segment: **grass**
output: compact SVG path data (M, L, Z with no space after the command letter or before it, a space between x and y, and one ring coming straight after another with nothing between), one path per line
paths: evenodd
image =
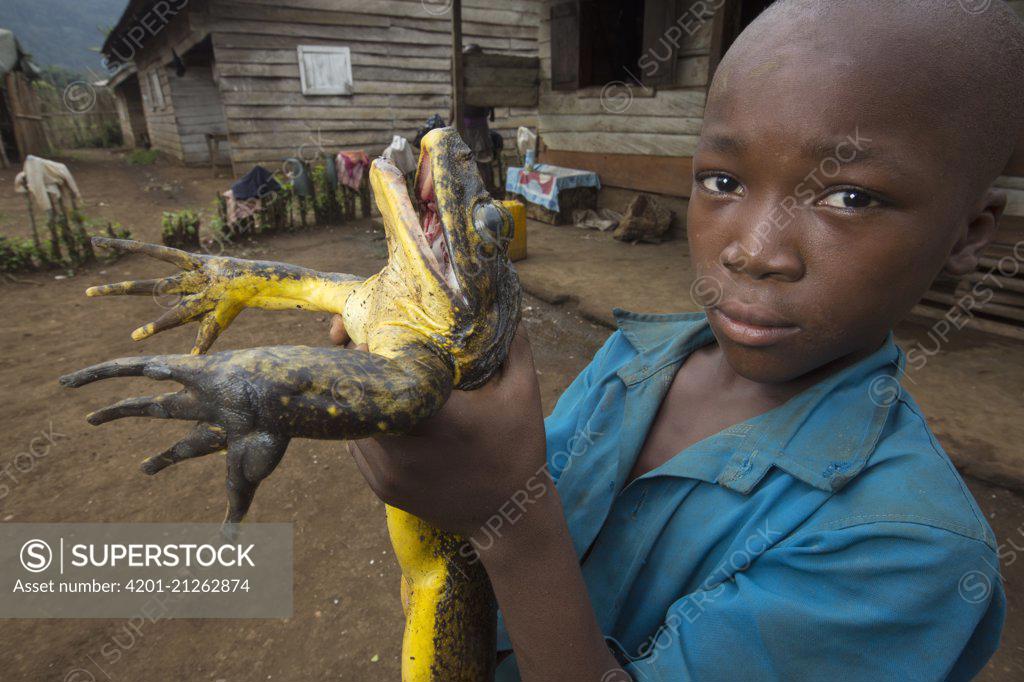
M154 149L134 149L127 155L126 159L130 165L151 165L156 161L159 156L159 152Z

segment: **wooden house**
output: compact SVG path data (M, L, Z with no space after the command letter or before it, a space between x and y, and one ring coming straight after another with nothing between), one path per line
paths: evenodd
M0 28L0 166L5 168L10 164L23 159L29 155L44 155L49 151L49 145L44 127L40 100L30 81L38 72L11 31Z
M286 157L311 157L319 150L364 149L372 155L381 152L396 134L410 137L435 113L447 118L452 104L450 0L131 0L101 49L111 67L128 65L111 80L135 142L142 142L142 122L149 145L189 164L229 163L237 176L257 164L277 168ZM537 57L538 2L522 0L498 3L485 0L467 0L462 3L462 44L478 44L489 54ZM536 126L536 108L497 107L493 128L505 135L511 146L518 125Z

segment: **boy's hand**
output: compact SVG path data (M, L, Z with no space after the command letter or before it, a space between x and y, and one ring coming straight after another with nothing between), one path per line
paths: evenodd
M521 677L525 680L558 680L566 682L597 680L630 680L609 651L594 614L555 486L545 468L545 438L538 383L524 327L519 328L502 371L483 387L469 392L453 391L444 407L408 436L381 436L348 444L364 477L382 500L430 522L433 526L473 539L496 596L517 655ZM348 340L339 317L333 321L331 335L337 344Z
M514 495L534 494L549 483L545 469L545 437L538 384L530 347L524 329L520 326L502 370L483 387L469 392L453 391L443 408L409 435L377 437L349 442L349 448L361 472L381 501L425 519L440 529L470 537L480 534L485 524L504 506L507 513ZM331 331L332 341L343 343L348 339L341 322L335 317Z

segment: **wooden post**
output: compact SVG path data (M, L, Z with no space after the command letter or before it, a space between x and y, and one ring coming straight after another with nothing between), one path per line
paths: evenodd
M72 220L74 221L76 229L76 235L85 260L90 261L95 259L95 253L91 241L84 224L83 217L79 210L73 193L70 187L62 181L61 186L62 193L66 192L71 204L72 210Z
M452 47L452 113L453 119L452 124L461 137L464 133L464 87L462 41L461 4L461 0L452 0L451 10L452 14L451 25Z
M71 231L70 220L66 205L62 193L58 193L55 207L57 226L72 265L78 265L83 261L82 255L75 238ZM51 206L53 202L51 198Z
M47 192L47 197L51 207L48 213L48 217L47 224L51 239L50 246L50 258L52 263L59 264L63 259L60 247L60 240L57 229L58 214L52 198Z
M32 231L33 241L37 253L42 254L42 246L38 231L33 205L33 198L31 194L28 190L27 178L23 177L22 182L25 192L29 217Z

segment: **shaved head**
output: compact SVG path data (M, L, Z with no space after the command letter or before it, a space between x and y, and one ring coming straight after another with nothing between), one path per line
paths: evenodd
M848 363L876 350L896 323L915 306L942 270L957 278L976 271L984 248L995 237L1008 195L994 187L1024 130L1024 30L1019 19L1002 0L778 0L739 36L717 70L708 97L702 130L693 158L693 191L688 209L687 234L697 279L718 284L708 319L731 367L741 376L762 383L784 382ZM791 330L771 341L746 335L743 329L766 323Z
M716 100L729 100L734 87L747 87L755 80L764 81L815 61L830 64L834 81L823 84L836 89L854 89L867 113L885 111L895 127L919 127L943 139L944 157L940 160L948 172L963 173L962 189L973 196L985 190L1004 169L1024 129L1024 23L1003 0L975 1L983 10L972 12L957 0L778 0L747 28L730 49L714 78L708 107L714 109ZM828 91L819 91L823 109L829 106Z

